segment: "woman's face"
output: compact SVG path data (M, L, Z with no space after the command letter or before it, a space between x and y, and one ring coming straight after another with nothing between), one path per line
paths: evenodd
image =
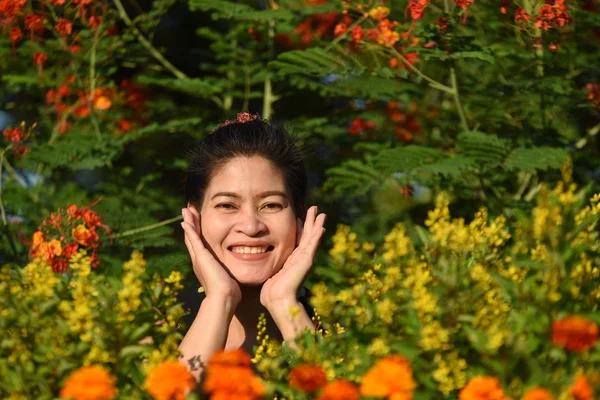
M286 188L283 176L271 163L260 156L234 158L217 171L212 178L205 192L201 210L201 226L203 238L214 254L241 285L260 285L279 271L296 246L296 217L293 210L291 195Z

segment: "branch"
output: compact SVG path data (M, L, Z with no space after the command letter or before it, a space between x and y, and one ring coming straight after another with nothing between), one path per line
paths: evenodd
M138 40L151 54L154 58L175 76L180 79L184 78L188 78L186 74L179 70L172 64L148 41L134 24L127 14L120 0L113 0L118 10L120 16L127 26L131 29Z
M177 216L157 223L142 227L130 230L120 233L113 235L112 238L116 239L120 238L155 229L168 224L181 220L183 216Z

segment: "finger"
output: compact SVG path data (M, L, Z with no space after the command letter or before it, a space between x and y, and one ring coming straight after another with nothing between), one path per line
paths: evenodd
M181 224L190 242L195 254L199 255L204 248L204 246L201 240L192 224L188 222L184 222Z
M326 218L326 214L320 214L315 221L313 232L310 239L308 244L309 248L314 248L315 251L325 231L324 225Z
M304 234L311 234L309 233L313 231L312 230L315 218L317 212L317 208L316 206L312 206L308 209L307 213L306 218L304 225Z
M195 207L188 207L188 209L192 215L193 223L195 229L199 236L201 237L201 233L200 216L198 212Z

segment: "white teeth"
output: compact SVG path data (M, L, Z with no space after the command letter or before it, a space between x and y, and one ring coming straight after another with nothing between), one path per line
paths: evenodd
M236 253L243 254L254 254L263 253L267 251L268 247L248 247L236 246L231 248L232 251Z

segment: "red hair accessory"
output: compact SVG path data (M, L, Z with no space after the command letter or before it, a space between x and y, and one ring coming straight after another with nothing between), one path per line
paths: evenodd
M244 123L257 120L261 120L259 114L252 114L248 112L237 113L237 118L234 120L228 120L224 122L220 127L225 126L235 123Z

